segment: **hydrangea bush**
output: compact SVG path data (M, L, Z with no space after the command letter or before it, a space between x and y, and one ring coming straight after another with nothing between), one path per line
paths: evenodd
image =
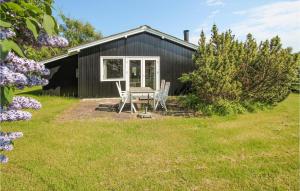
M8 68L5 66L0 66L0 85L1 87L8 86L14 86L19 87L19 89L23 88L27 83L27 79L25 75L20 73L16 73L12 71Z
M8 105L8 107L10 110L17 109L35 109L37 110L41 108L42 107L41 103L36 100L32 98L21 96L16 96L12 99L14 100Z
M46 69L44 65L38 63L33 60L28 59L19 57L12 52L9 52L4 62L0 64L7 67L14 72L22 73L28 75L32 74L41 75L49 75L50 71L47 69Z
M48 46L62 48L68 46L68 41L64 37L56 36L50 36L45 33L43 33L39 35L38 40L38 44L41 46Z
M0 151L11 151L13 148L13 143L12 141L18 138L24 137L22 132L0 132ZM4 155L0 155L0 163L7 163L9 158Z
M35 4L34 1L16 0L0 0L0 46L1 50L0 54L1 58L0 63L0 122L24 120L30 120L32 116L30 112L21 110L24 109L40 109L42 106L40 102L32 98L21 96L13 96L13 91L16 89L23 89L24 87L41 86L46 85L48 82L45 76L49 75L49 70L45 68L45 66L29 59L25 58L22 48L23 45L30 45L35 48L39 48L43 46L60 47L64 47L68 46L68 42L64 37L57 36L58 30L58 26L55 20L52 16L52 9L50 1L42 0ZM12 141L23 136L22 132L0 132L0 151L11 151L13 148L13 143ZM8 162L8 157L0 153L0 163L4 163Z
M0 31L0 40L2 40L14 37L16 35L15 32L14 32L9 29L1 28Z
M30 112L19 110L9 109L7 110L2 110L1 113L0 118L0 122L9 121L27 120L31 119L32 116Z

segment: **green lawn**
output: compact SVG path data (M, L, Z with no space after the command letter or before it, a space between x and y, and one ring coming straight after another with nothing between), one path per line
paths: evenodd
M33 112L33 120L26 122L2 123L2 131L20 131L24 132L24 137L16 141L14 150L6 153L10 159L9 163L1 166L1 190L145 190L298 190L299 162L299 95L293 94L287 99L274 109L231 117L191 118L166 118L158 120L138 120L118 121L99 119L80 121L61 121L56 118L67 108L79 101L75 99L41 96L34 96L43 103L43 108L38 112Z

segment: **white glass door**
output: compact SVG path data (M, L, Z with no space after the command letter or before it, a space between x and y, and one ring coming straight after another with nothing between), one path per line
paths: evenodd
M149 87L155 90L159 89L160 74L159 65L159 57L127 57L126 60L126 90L129 90L130 87Z

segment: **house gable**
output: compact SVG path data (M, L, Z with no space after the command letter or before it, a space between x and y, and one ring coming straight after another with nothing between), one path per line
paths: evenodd
M168 40L181 45L195 50L197 49L197 45L187 42L183 40L167 34L160 31L154 29L146 25L143 25L143 26L124 32L109 36L99 40L85 44L74 47L69 49L68 52L68 53L77 52L83 49L98 45L109 42L115 40L123 38L127 38L130 36L136 35L137 34L146 32L160 37L160 38Z

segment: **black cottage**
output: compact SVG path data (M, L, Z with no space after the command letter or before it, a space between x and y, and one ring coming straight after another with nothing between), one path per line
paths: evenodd
M43 91L48 94L67 96L77 96L81 98L119 97L115 83L120 80L123 90L127 90L131 87L150 87L154 89L159 89L160 84L160 80L164 79L171 82L170 95L178 95L185 92L187 89L186 85L181 83L178 78L184 73L192 71L194 67L192 60L192 56L197 48L197 46L188 42L188 31L184 31L184 40L179 39L170 35L163 33L146 25L121 33L116 34L99 40L75 47L69 49L67 54L61 55L41 62L50 70L49 84L43 87Z

